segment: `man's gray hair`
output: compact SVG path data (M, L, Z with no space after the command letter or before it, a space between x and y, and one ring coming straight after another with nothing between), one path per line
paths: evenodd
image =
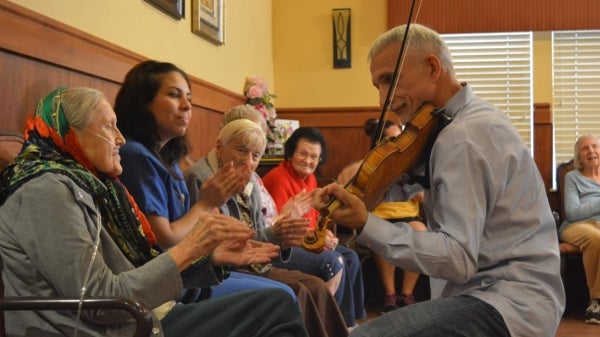
M452 69L452 61L451 54L445 42L437 32L425 26L418 24L411 24L409 28L409 39L406 45L407 51L412 53L429 54L436 55L447 69ZM371 61L374 56L381 52L382 49L392 43L397 43L401 45L405 35L406 25L401 25L391 29L379 36L373 43L368 54L368 60Z

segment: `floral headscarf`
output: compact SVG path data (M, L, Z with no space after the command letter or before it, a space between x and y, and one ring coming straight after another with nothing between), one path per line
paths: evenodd
M126 189L117 178L100 174L86 156L68 122L65 117L61 103L61 93L65 88L58 88L39 101L33 114L28 117L24 133L26 141L20 153L15 160L0 173L0 205L22 185L33 178L48 172L65 175L72 179L77 185L91 194L101 212L104 227L110 234L126 257L136 266L140 266L160 253L156 245L156 238L152 232L148 221Z

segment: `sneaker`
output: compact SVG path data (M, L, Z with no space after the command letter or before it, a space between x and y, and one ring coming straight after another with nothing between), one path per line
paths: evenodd
M585 322L587 323L596 324L600 324L600 305L597 300L592 300L586 310L585 315Z
M397 297L394 293L393 295L387 295L385 296L384 305L380 312L382 314L384 314L397 309L399 308L396 304Z
M402 307L410 305L416 303L416 301L413 295L402 295L397 297L397 305L400 307Z
M353 330L359 326L359 325L360 324L356 323L352 326L347 328L347 329L349 333L353 331Z

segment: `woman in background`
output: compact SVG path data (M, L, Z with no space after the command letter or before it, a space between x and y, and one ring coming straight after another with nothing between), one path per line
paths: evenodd
M192 113L190 84L186 73L171 63L149 60L138 64L128 72L122 86L117 95L114 108L118 118L118 125L127 140L121 151L123 166L123 172L120 177L124 184L131 192L149 221L161 248L166 249L179 242L193 227L205 210L212 210L243 189L245 180L251 175L250 169L229 166L220 172L221 176L206 182L203 192L203 198L192 204L178 162L188 154L188 146L185 135ZM184 297L186 301L195 301L208 296L215 297L243 290L278 287L285 290L295 299L294 291L282 283L251 275L235 272L231 272L229 277L220 284L201 294L196 290L188 290Z
M339 287L335 293L335 297L345 318L347 325L351 328L356 325L356 320L366 317L364 305L364 291L360 261L356 252L349 248L337 244L337 239L328 229L327 249L317 255L300 248L292 248L293 252L291 260L284 264L274 264L278 267L299 270L306 273L316 275L327 281L341 271L342 275ZM326 162L327 156L327 147L324 137L317 128L301 127L294 131L283 147L285 160L266 174L263 178L263 183L273 198L279 210L292 198L302 191L311 192L318 188L315 172L318 167ZM318 218L318 212L312 208L305 216L311 220L310 227L314 229Z
M579 138L576 142L574 148L574 169L565 175L564 195L566 219L559 229L560 239L576 246L582 251L582 257L590 299L590 303L585 312L585 323L600 324L600 208L600 140L597 136L587 135Z

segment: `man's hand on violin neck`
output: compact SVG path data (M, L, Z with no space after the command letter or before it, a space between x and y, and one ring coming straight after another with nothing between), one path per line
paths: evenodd
M331 205L331 200L337 200L340 206L335 209L327 209L329 218L336 223L351 228L362 229L366 223L368 216L368 212L365 205L362 200L355 195L346 190L341 184L333 183L324 187L319 191L317 193L314 200L319 201L315 207L320 210L326 209L327 205Z

